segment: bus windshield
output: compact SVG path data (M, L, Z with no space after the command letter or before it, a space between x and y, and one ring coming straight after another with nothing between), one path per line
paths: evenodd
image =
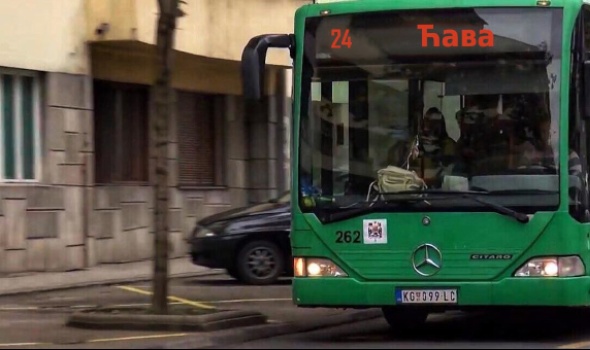
M362 13L309 18L306 23L304 45L299 133L299 186L302 209L309 211L333 208L340 209L365 200L382 169L414 171L430 191L456 193L460 191L480 191L489 195L495 203L529 213L541 210L555 210L559 204L559 138L562 26L562 8L500 8L440 9ZM450 196L450 200L430 201L428 206L396 206L394 210L487 210L479 202Z

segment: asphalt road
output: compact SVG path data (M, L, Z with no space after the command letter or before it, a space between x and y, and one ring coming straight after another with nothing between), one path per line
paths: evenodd
M93 287L63 291L0 298L0 349L17 347L50 348L74 348L78 346L85 348L140 347L199 336L199 333L183 332L144 332L120 330L89 330L66 327L65 323L71 312L101 306L118 306L149 305L152 286L148 282L125 285ZM191 303L208 308L254 310L266 314L273 323L305 320L309 317L322 317L345 312L341 310L314 310L298 309L292 304L290 280L286 280L274 286L245 286L223 274L196 278L172 280L170 286L171 303Z
M564 314L547 316L531 314L524 314L518 317L514 315L492 315L486 314L468 315L456 313L431 316L426 325L411 334L395 335L384 320L378 319L307 333L279 337L251 342L228 348L237 349L269 349L273 348L284 349L353 349L368 348L375 349L408 348L412 349L425 348L447 349L456 348L522 348L526 349L547 348L581 349L590 347L590 314L578 319Z
M274 348L288 349L295 348L482 348L590 348L590 312L577 315L545 312L540 314L488 313L467 315L458 313L432 316L425 326L412 334L399 335L392 332L382 318L319 331L261 340L234 346L235 349ZM5 348L143 348L168 342L181 341L201 337L198 333L174 332L100 331L69 328L64 325L68 315L77 310L100 305L132 305L149 303L151 287L148 282L128 285L96 287L56 292L0 298L0 349ZM170 294L179 302L187 301L220 308L234 308L258 310L268 315L274 322L299 321L341 313L341 310L297 309L292 305L290 283L286 281L277 285L261 287L243 285L224 275L187 279L178 279L171 282Z

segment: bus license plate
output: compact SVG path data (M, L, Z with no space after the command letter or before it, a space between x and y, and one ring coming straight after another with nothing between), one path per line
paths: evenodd
M396 297L398 304L457 304L457 294L458 294L456 289L445 289L441 290L397 290Z

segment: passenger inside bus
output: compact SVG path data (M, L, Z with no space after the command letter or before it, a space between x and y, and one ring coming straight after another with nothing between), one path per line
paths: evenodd
M528 95L487 95L469 96L463 102L464 106L455 115L460 136L456 141L450 137L446 119L441 111L435 107L429 108L420 121L417 136L419 142L418 153L414 152L416 138L398 142L389 149L387 164L414 171L430 188L441 188L446 174L469 178L480 175L499 175L533 171L540 174L556 173L554 147L551 141L551 120L548 115L543 97ZM582 164L573 144L569 147L569 175L580 175L582 171ZM531 109L531 104L539 107Z
M523 156L519 167L522 168L529 166L541 166L555 169L556 167L553 151L550 145L551 139L551 134L550 130L551 124L549 119L545 119L539 123L538 136L535 142L527 141L523 143L521 150ZM582 164L579 156L572 142L570 141L568 159L568 167L570 175L579 176L582 174ZM571 136L569 140L575 140Z
M447 164L452 163L452 175L472 176L477 175L500 174L530 167L541 166L551 169L556 169L553 151L551 144L551 121L542 108L532 112L529 108L521 108L518 100L530 96L504 96L503 107L501 97L496 96L472 96L466 101L466 105L456 113L456 118L460 131L460 137L455 146L455 151L448 154L455 156L448 158ZM581 162L573 147L570 147L570 174L575 175L581 173Z
M428 109L420 122L418 137L418 147L416 147L416 137L408 140L396 142L388 151L386 164L395 166L414 171L430 186L435 186L441 182L441 174L455 161L456 147L456 142L448 135L445 121L442 113L436 106Z
M533 133L534 137L525 139L523 143L518 146L519 152L522 155L519 158L518 168L522 169L530 167L540 167L552 169L556 168L553 150L550 143L551 142L550 127L551 122L548 118L544 118L536 124L537 128Z
M448 134L445 120L441 111L436 106L428 109L421 121L419 137L419 155L410 161L410 170L414 170L429 186L435 187L439 187L442 181L442 174L455 160L457 147L456 143Z
M458 175L467 176L475 171L480 164L485 150L485 135L486 129L484 124L486 119L485 110L476 100L472 100L470 105L468 105L456 112L455 116L460 132L460 137L457 143L458 154L453 167L453 173Z

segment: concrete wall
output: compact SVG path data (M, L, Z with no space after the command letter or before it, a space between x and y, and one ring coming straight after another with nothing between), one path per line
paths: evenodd
M267 96L259 103L247 103L245 109L248 116L247 122L252 141L249 146L250 159L249 164L249 173L251 178L250 197L250 203L259 203L278 196L283 191L289 188L288 178L289 167L285 167L285 163L289 161L288 156L285 152L285 144L288 140L286 136L285 115L290 104L285 89L285 81L288 77L283 73L277 73L274 81L276 85L274 94Z
M123 45L117 45L110 43L94 43L90 50L92 54L92 74L96 79L150 85L155 81L157 73L154 60L155 51L154 47L149 45L135 42L130 42ZM171 83L173 88L187 91L237 95L241 94L241 78L239 62L218 60L192 55L179 53L175 57ZM273 86L271 81L266 87Z
M86 27L85 0L1 0L0 5L0 21L4 30L0 31L0 66L52 72L61 72L79 74L89 74L89 69L85 41L87 33L82 29Z
M154 3L146 6L147 0L1 0L0 7L3 23L13 29L0 34L0 66L28 69L44 72L41 119L42 179L36 184L0 184L0 274L39 271L66 271L86 268L105 263L117 263L150 259L153 252L153 192L151 186L121 185L94 186L93 78L131 83L152 84L154 80L153 44ZM224 94L225 113L218 118L224 122L225 138L226 187L213 189L178 189L177 184L177 145L175 120L171 120L170 175L170 225L171 253L173 257L183 256L188 251L184 241L198 219L232 208L264 201L276 196L284 186L285 173L284 128L286 101L283 77L274 70L268 74L266 102L262 108L246 109L239 95L241 91L238 62L182 53L177 56L173 84L175 88L190 91ZM187 13L199 13L204 22L192 26L193 17L183 18L179 32L179 46L185 50L221 58L238 59L246 39L259 33L291 29L293 10L302 2L294 0L269 1L265 0L188 0ZM112 24L107 44L85 45L90 29L105 20ZM138 40L114 43L109 40L121 37ZM220 2L230 7L226 14ZM137 12L139 16L130 16L128 11Z
M128 186L116 185L94 186L94 153L91 79L87 76L50 73L46 77L46 106L43 121L43 178L41 184L0 186L0 273L16 273L36 271L64 271L81 269L107 263L120 263L150 259L153 253L153 189L148 186ZM226 130L225 153L227 187L218 189L185 190L177 188L177 131L175 119L170 122L170 210L169 214L171 257L185 256L188 248L184 240L190 233L198 219L253 202L266 201L278 193L277 180L281 167L275 158L282 148L275 138L280 118L276 108L270 108L268 115L263 108L258 115L247 115L240 96L226 96L220 101L226 105L224 116L219 116ZM269 96L266 106L278 106L284 96Z
M220 116L226 130L225 145L225 159L227 184L225 188L188 190L177 188L177 131L175 119L170 124L170 156L169 160L170 180L170 202L169 223L170 229L171 257L180 257L186 255L188 248L184 240L191 232L197 220L227 210L270 199L278 193L276 182L278 177L274 152L266 153L270 149L282 149L275 144L271 147L277 115L266 118L261 115L257 118L249 118L244 111L242 99L237 96L225 96L221 102L225 104L225 115ZM94 264L130 262L151 258L153 253L153 191L151 187L143 186L111 186L95 187L94 208L90 241L94 248L91 253L96 256ZM278 100L284 97L274 96L268 100Z
M155 29L158 11L157 0L1 0L0 5L0 21L7 30L0 32L0 66L51 72L60 72L74 74L90 74L88 42L129 40L155 45ZM310 2L309 0L187 0L187 4L182 6L187 15L179 20L176 42L177 49L188 54L230 60L240 60L243 47L252 36L270 32L292 32L294 13L298 7ZM290 65L290 60L286 50L269 50L268 64ZM109 25L109 30L102 36L95 31L104 23Z
M27 271L60 271L84 268L86 256L86 247L93 247L86 245L85 227L84 202L92 192L91 188L84 185L93 183L92 171L84 172L85 162L91 169L93 156L92 103L90 79L86 76L51 73L45 75L45 105L42 122L43 147L42 180L39 184L26 185L14 184L0 187L0 272L11 273Z
M92 233L95 241L96 263L118 263L143 260L153 257L153 234L154 230L153 215L154 201L152 188L148 186L125 186L109 185L95 187L95 194ZM169 168L169 217L171 257L181 257L187 254L188 248L184 240L190 233L198 219L236 207L247 204L247 179L245 172L232 171L227 174L229 180L227 188L207 190L186 190L177 188L178 161L177 154L178 146L176 121L174 118L170 123ZM225 139L225 147L227 151L225 156L226 168L234 170L246 167L247 154L242 151L246 148L247 137L245 133L243 112L238 97L228 96L221 102L226 104L226 113L220 117L227 127L229 134Z
M183 52L207 57L231 60L240 60L243 48L251 38L259 34L274 33L292 33L294 25L294 13L301 6L312 2L309 0L188 0L181 6L186 15L179 19L175 48ZM87 38L91 41L137 40L141 42L153 45L156 39L155 33L158 11L157 0L86 0L88 17L87 28ZM286 50L270 50L267 63L278 65L290 65L290 59ZM96 34L96 29L103 23L109 23L109 31L101 35Z

